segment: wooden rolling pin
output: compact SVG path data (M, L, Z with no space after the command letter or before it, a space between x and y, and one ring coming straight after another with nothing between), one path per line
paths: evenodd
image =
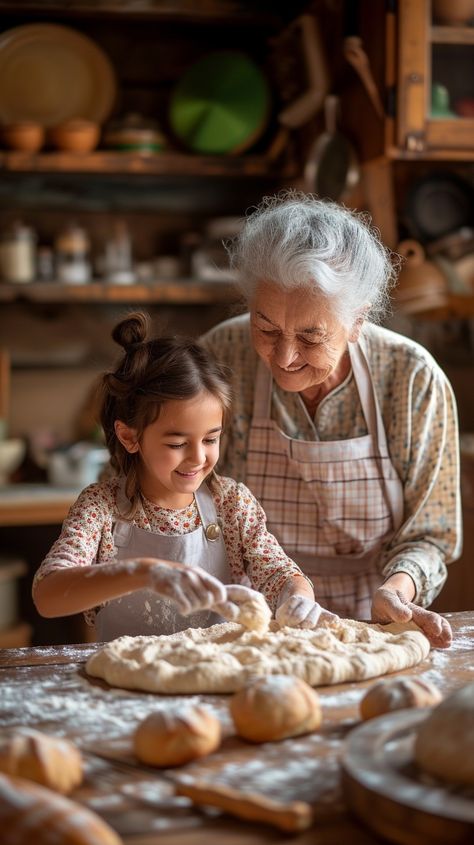
M203 781L186 782L182 781L175 781L176 794L190 798L193 803L211 806L221 809L230 814L247 820L263 822L289 832L296 832L309 828L313 821L313 810L309 804L301 801L295 801L285 804L252 792L247 793L222 785L213 785Z

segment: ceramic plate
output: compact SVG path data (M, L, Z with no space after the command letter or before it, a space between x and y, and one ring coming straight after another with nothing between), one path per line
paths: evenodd
M172 96L170 108L170 123L175 133L188 148L195 152L205 154L219 154L243 152L255 143L265 130L268 121L270 108L270 92L266 78L257 65L245 54L235 51L218 51L205 56L189 69L177 86Z
M94 42L76 30L55 24L33 24L20 26L6 31L0 36L0 122L8 124L24 121L35 121L47 127L75 118L82 118L101 123L108 117L113 106L116 94L116 82L113 68L108 58Z

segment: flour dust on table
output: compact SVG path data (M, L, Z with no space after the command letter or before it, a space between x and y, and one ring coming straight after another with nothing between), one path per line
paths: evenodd
M347 620L338 620L314 630L280 627L274 621L267 632L244 631L237 623L224 623L205 628L190 629L167 636L123 636L108 643L88 659L86 669L89 675L103 679L111 686L160 693L230 693L239 690L252 678L276 674L293 675L314 686L360 681L409 668L419 663L429 655L430 643L414 623L379 625Z

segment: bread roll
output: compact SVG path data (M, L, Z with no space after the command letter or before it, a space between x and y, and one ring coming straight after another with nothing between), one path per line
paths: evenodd
M419 708L432 706L439 703L442 698L441 693L432 683L419 677L398 677L379 681L370 688L360 702L360 713L362 719L367 720L389 712L407 708Z
M80 752L72 743L64 739L55 737L24 727L13 734L0 744L0 771L6 774L31 780L56 791L66 794L70 792L82 782L83 776L83 764Z
M221 726L219 720L206 708L199 706L181 707L174 711L162 710L152 713L139 724L134 735L134 747L137 758L142 762L153 766L164 767L180 765L209 754L217 749L221 740Z
M101 818L88 809L67 798L29 781L0 774L0 825L2 845L121 845L121 839Z
M415 761L422 770L451 783L474 786L474 683L470 683L449 696L436 707L419 726L414 748Z
M289 737L296 736L316 730L321 725L321 710L319 696L306 682L295 677L284 675L270 675L251 682L233 696L230 702L230 711L238 734L245 739L255 742L263 742L283 739Z

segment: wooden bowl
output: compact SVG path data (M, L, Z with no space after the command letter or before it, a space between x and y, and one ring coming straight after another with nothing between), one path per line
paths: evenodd
M14 150L31 153L35 153L43 146L45 139L45 131L43 126L35 122L25 121L7 125L2 128L2 135L5 145Z
M100 134L100 126L96 123L90 121L75 119L77 120L71 120L53 127L49 131L49 139L52 145L58 149L63 151L81 155L86 154L94 150L98 143Z

